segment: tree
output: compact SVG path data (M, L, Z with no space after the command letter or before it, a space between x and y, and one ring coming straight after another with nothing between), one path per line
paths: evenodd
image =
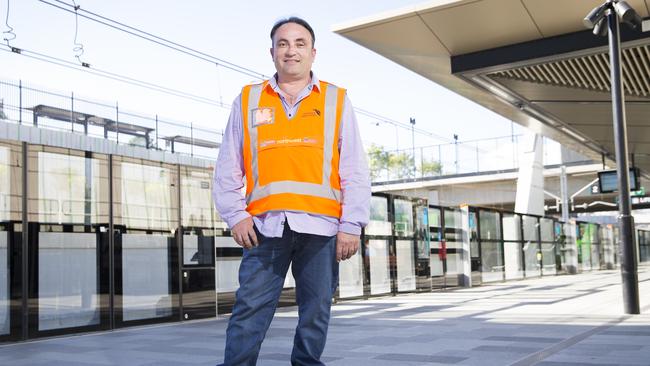
M372 144L368 150L367 154L369 158L369 165L371 177L373 181L380 177L383 171L388 172L389 168L390 158L390 153L385 151L383 147Z
M442 166L440 162L432 160L424 160L421 165L421 172L422 176L427 176L440 175L442 172Z
M389 160L389 166L393 176L396 176L397 179L413 178L415 175L413 170L414 164L414 160L412 156L405 152L398 152L394 153L390 153Z
M384 178L387 180L394 179L401 179L414 178L416 175L414 169L414 158L407 152L386 152L382 146L371 144L367 151L368 158L371 177L373 181ZM429 176L441 174L442 170L441 164L437 161L429 160L425 160L420 167L422 176Z

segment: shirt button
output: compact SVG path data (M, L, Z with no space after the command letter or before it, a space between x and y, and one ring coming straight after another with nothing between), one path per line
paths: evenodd
M292 114L289 114L289 117L292 117Z

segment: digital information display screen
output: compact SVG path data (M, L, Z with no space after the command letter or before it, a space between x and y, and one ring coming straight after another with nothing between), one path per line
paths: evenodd
M600 193L610 193L618 191L618 179L616 170L607 170L598 172L599 183L599 187ZM629 168L630 191L636 191L639 189L638 174L638 168Z

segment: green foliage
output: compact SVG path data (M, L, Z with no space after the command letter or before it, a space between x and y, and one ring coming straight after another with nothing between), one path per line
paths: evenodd
M385 180L414 178L417 172L421 176L429 176L442 174L442 166L439 162L431 160L426 160L414 163L414 157L407 152L393 152L385 151L383 147L373 144L368 148L367 153L369 160L370 174L373 181L386 179ZM417 165L418 172L414 171L414 165Z
M392 170L393 175L397 177L397 179L412 178L414 177L414 173L413 169L414 165L414 160L412 156L404 152L397 153L390 153L389 165L391 172Z
M389 168L390 160L390 153L385 151L384 151L383 147L372 144L367 152L369 159L369 165L371 177L373 181L380 177L383 171L388 172Z
M442 173L442 165L437 161L430 160L426 160L422 162L421 167L421 172L422 176L429 176L438 175Z

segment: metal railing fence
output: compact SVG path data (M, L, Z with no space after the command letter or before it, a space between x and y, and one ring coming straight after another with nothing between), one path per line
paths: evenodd
M217 157L217 150L223 135L222 131L198 126L192 122L179 122L154 114L145 114L133 112L120 107L119 101L112 103L92 100L71 92L67 94L32 86L20 80L16 82L0 79L0 119L15 123L87 135L92 137L105 138L123 144L211 159Z
M434 145L383 151L384 155L383 161L373 162L372 156L369 157L373 182L380 182L441 176L518 169L520 164L519 160L525 146L521 141L524 136L520 134L465 141L461 141ZM554 146L555 142L544 137L544 152L543 165L561 164L561 155L558 148Z

